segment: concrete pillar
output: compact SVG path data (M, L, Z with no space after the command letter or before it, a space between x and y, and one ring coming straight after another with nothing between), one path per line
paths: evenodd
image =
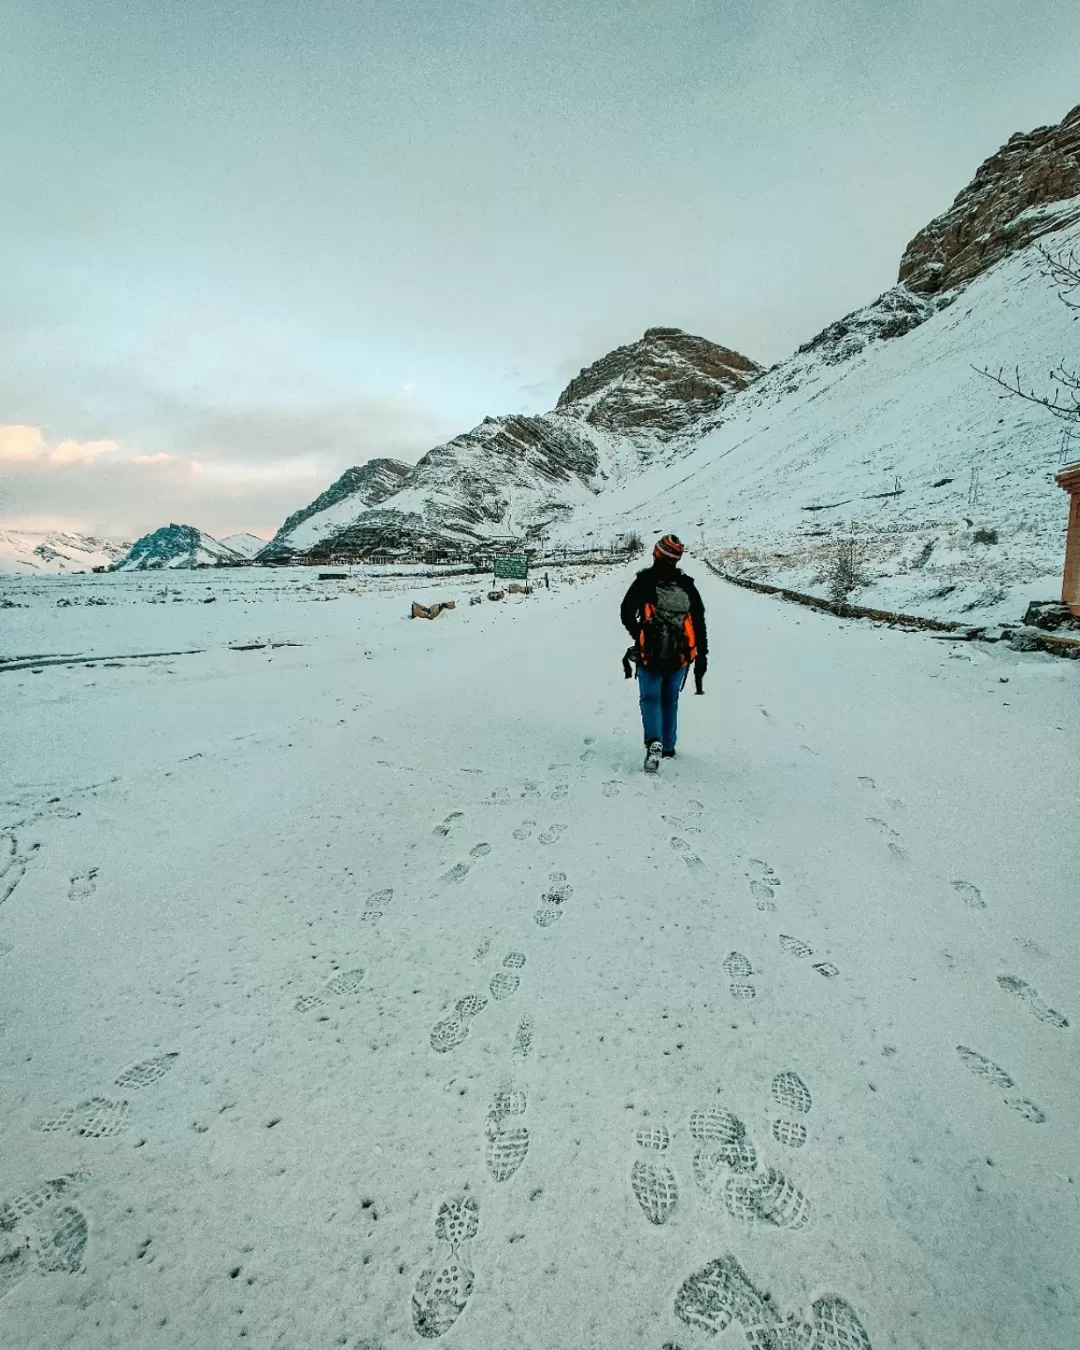
M1070 506L1062 589L1062 600L1071 610L1074 615L1080 616L1080 461L1062 469L1056 476L1057 483L1070 494Z

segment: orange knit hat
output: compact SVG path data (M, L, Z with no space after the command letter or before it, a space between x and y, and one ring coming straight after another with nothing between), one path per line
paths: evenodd
M684 551L684 546L677 536L673 534L667 534L654 545L653 554L654 560L679 563Z

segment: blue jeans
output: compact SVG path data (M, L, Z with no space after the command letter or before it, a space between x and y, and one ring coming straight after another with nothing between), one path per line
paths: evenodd
M687 669L681 669L671 674L661 675L652 673L639 663L637 674L639 686L639 697L645 743L660 741L665 751L673 751L676 746L679 696L686 678Z

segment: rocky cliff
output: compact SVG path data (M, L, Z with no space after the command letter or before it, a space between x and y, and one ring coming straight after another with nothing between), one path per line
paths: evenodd
M636 342L618 348L580 372L560 395L556 408L584 418L589 424L616 435L634 436L642 432L662 440L672 439L714 411L727 399L762 374L762 367L736 352L675 328L651 328Z
M1075 107L1059 124L1016 135L979 167L972 181L957 197L948 211L929 223L907 246L900 265L898 280L914 293L933 294L965 282L1041 235L1060 229L1080 218L1080 106Z

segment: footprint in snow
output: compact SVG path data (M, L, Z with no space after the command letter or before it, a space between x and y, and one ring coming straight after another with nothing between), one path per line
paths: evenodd
M667 824L674 828L681 830L688 834L700 834L701 831L699 827L689 824L680 817L673 815L662 815L661 819Z
M434 827L433 832L435 835L444 837L449 834L455 822L463 818L464 813L460 811L453 811L440 823Z
M812 1097L809 1089L798 1074L790 1070L779 1073L774 1077L770 1086L771 1095L775 1104L788 1114L805 1115L811 1111ZM771 1128L774 1140L788 1147L799 1148L805 1144L808 1136L806 1125L801 1121L781 1117L773 1120Z
M511 1179L525 1161L530 1143L529 1129L519 1121L508 1126L505 1122L511 1117L518 1118L527 1110L527 1096L523 1089L506 1086L497 1092L488 1111L485 1131L487 1142L485 1162L496 1183L502 1183Z
M393 888L386 888L370 895L367 900L365 909L360 913L360 921L365 922L376 923L383 915L392 902L394 893Z
M120 1072L114 1080L114 1086L129 1089L143 1089L159 1081L175 1067L175 1063L179 1056L178 1052L173 1051L156 1055L129 1065Z
M672 837L669 842L672 849L678 853L691 871L703 870L705 865L701 859L691 850L687 841L678 837Z
M35 1129L45 1133L65 1132L84 1138L104 1138L116 1136L128 1128L130 1120L130 1106L126 1100L114 1100L99 1096L94 1096L81 1101L75 1106L62 1109L57 1115L41 1119L35 1123Z
M511 1054L514 1061L520 1064L528 1058L532 1048L534 1023L531 1014L526 1013L522 1017L517 1028Z
M791 1314L783 1318L770 1293L758 1289L733 1255L727 1252L685 1278L675 1296L674 1315L688 1327L716 1337L734 1322L741 1328L747 1346L765 1350L872 1350L870 1338L855 1308L839 1295L828 1293L813 1300L806 1318Z
M444 884L460 884L468 875L476 859L485 856L491 852L491 846L486 843L479 843L470 850L469 861L459 861L439 877L439 881Z
M422 1271L414 1286L412 1298L412 1314L414 1326L419 1335L428 1339L438 1338L447 1333L464 1311L474 1286L474 1275L468 1258L461 1248L478 1233L480 1211L479 1202L472 1196L460 1196L444 1202L439 1208L435 1222L435 1238L449 1249L449 1254L437 1264Z
M1060 1029L1068 1027L1069 1023L1065 1017L1048 1006L1041 998L1033 987L1018 977L1012 975L1005 974L997 976L997 984L1004 991L1021 1000L1040 1021Z
M325 1006L327 998L338 998L357 995L361 992L364 973L363 968L335 973L325 981L319 993L309 993L301 995L295 1001L294 1010L303 1013Z
M512 970L500 970L493 975L489 985L490 992L495 1000L500 1001L510 997L516 992L520 985L520 977Z
M981 909L986 908L986 903L982 896L980 889L971 882L962 880L954 880L950 883L954 891L969 908Z
M559 839L566 829L567 825L563 823L554 823L539 835L539 843L546 845L550 845L554 843Z
M534 917L537 924L542 927L548 927L562 916L564 904L573 896L573 887L567 882L565 873L554 872L549 875L549 886L542 896L541 908L535 912Z
M31 1274L77 1273L80 1269L88 1237L86 1218L70 1201L73 1193L87 1178L87 1174L75 1172L47 1180L33 1188L0 1200L0 1300Z
M466 1039L470 1031L470 1023L487 1005L487 1000L477 994L468 994L458 999L453 1015L438 1022L432 1029L429 1036L432 1049L439 1053L446 1053Z
M513 838L520 841L526 840L530 838L536 826L537 822L533 820L524 820L513 832Z
M958 1045L956 1049L962 1063L975 1076L1001 1091L1009 1091L1016 1086L1010 1074L998 1065L968 1046ZM1019 1096L1010 1096L1003 1099L1008 1107L1030 1123L1040 1124L1045 1122L1046 1114L1039 1106L1030 1100Z
M670 1219L678 1204L679 1191L675 1175L663 1155L669 1147L670 1135L666 1127L661 1125L639 1129L635 1135L635 1143L647 1153L635 1159L631 1171L631 1189L645 1217L654 1225L662 1225Z
M721 964L724 972L734 982L729 985L729 991L732 997L740 999L752 999L756 997L756 990L754 986L745 982L753 973L752 965L748 958L740 952L732 951L725 958Z

